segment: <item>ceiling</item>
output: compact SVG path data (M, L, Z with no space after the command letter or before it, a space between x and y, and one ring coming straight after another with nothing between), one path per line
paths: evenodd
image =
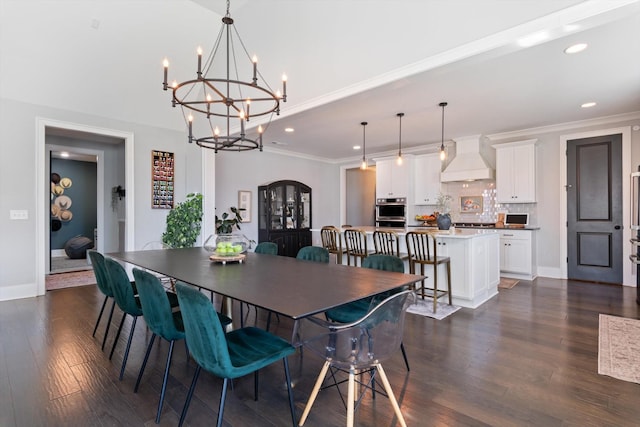
M266 150L293 152L335 162L356 160L363 154L352 147L362 143L362 121L367 121L366 148L371 155L391 154L398 147L399 133L398 112L405 113L402 123L402 152L438 149L441 139L442 110L437 105L446 100L444 139L448 141L475 134L491 135L617 115L640 116L640 0L356 0L262 0L258 2L236 0L231 3L231 15L248 51L259 53L261 72L271 86L278 85L281 73L288 74L288 102L282 105L282 115L273 119L264 137ZM0 0L0 97L129 122L176 130L186 133L182 115L170 106L170 94L161 90L163 56L171 60L171 79L186 80L195 70L195 46L213 44L226 4L221 0L95 0L91 2L34 0ZM549 34L546 40L530 47L519 46L518 39L543 32ZM569 56L562 51L576 41L589 44L584 52ZM598 104L586 110L579 106L590 100ZM295 128L293 133L284 132L285 127Z

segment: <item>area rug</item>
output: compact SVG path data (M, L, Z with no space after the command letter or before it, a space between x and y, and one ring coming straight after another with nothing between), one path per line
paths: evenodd
M422 298L418 296L416 303L408 307L407 312L410 313L433 318L441 320L458 311L461 307L439 302L437 304L436 313L433 312L433 299L428 297Z
M622 380L636 383L640 383L640 320L599 314L599 340L598 363L598 373Z
M45 290L53 290L71 287L97 284L93 270L87 270L85 271L80 271L56 274L51 274L45 277Z
M520 281L516 279L504 278L501 277L498 286L499 289L510 289L514 287L514 286Z

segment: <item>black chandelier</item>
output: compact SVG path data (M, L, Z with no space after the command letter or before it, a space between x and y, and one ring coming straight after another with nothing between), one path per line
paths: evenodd
M258 116L270 115L269 123L273 114L280 115L280 102L286 102L286 74L282 79L282 90L273 91L265 81L261 87L258 83L258 76L264 81L258 69L256 56L251 57L242 41L229 12L229 1L227 1L226 15L222 19L223 24L209 56L203 61L201 47L197 51L197 69L196 78L179 83L175 81L169 86L168 81L168 71L169 63L166 58L163 63L164 71L163 90L172 89L172 107L180 106L189 132L188 143L194 142L201 147L221 151L245 151L263 148L262 141L263 127L259 125L254 136L247 135L245 128L246 122ZM220 49L223 37L226 41L226 78L209 77L214 72L215 58ZM244 51L252 67L253 74L250 80L244 81L240 79L235 54L237 50ZM203 116L207 121L209 131L206 136L194 136L194 113ZM239 120L240 135L232 135L230 129ZM214 120L224 123L227 132L221 132L219 126L215 125Z

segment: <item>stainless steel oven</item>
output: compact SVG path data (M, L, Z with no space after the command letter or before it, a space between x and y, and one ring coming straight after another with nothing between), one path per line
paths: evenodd
M376 200L376 226L381 227L406 227L406 215L407 207L406 198L380 198Z

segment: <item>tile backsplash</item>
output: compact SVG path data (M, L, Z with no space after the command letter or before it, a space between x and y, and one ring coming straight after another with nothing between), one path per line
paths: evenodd
M537 224L537 208L535 203L531 203L521 204L517 203L511 204L499 204L496 200L496 194L495 181L454 182L442 184L442 192L451 196L451 215L454 222L496 222L498 211L505 211L513 213L529 213L529 224ZM430 214L437 209L436 206L416 206L416 214ZM476 212L474 208L472 213L466 212L462 209L462 203L466 200L472 200L478 208ZM481 199L482 205L480 210L477 201Z

